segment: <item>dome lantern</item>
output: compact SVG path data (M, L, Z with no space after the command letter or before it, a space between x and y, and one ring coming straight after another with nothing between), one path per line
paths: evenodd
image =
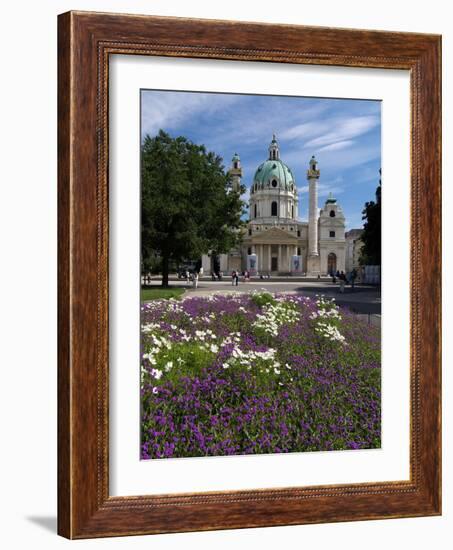
M272 140L269 146L269 160L279 160L280 158L280 153L278 143L276 139L275 133L274 132Z

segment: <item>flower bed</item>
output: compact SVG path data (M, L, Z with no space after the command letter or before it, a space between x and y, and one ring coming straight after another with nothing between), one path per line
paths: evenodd
M380 447L381 422L380 369L380 331L359 320L350 312L321 297L315 300L298 295L274 295L264 292L252 294L217 295L176 300L159 300L142 305L142 358L141 371L142 459L172 457L184 457L375 448Z

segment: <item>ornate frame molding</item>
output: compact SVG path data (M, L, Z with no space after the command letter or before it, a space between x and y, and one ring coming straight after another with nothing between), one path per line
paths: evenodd
M58 136L59 158L58 176L59 196L59 343L58 398L59 402L58 533L68 538L77 538L371 519L441 514L440 356L441 352L441 233L441 136L440 37L432 35L324 28L81 12L69 12L59 16L59 121ZM410 481L152 496L110 497L108 487L108 116L109 55L129 55L166 56L384 68L409 70L411 75L411 427ZM267 50L262 29L276 47Z

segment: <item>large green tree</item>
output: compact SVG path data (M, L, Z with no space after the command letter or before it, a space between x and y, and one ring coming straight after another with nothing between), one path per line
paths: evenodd
M361 236L364 245L361 250L360 263L363 265L381 265L381 179L379 179L379 183L375 194L376 200L367 202L362 212L362 218L364 221L364 229ZM378 172L381 174L381 170Z
M222 158L212 152L208 152L204 146L195 144L184 137L173 138L161 129L156 137L145 136L142 146L142 164L141 175L142 197L141 205L142 263L156 253L162 258L162 286L168 286L169 265L172 260L179 261L190 258L196 259L209 251L217 254L226 252L236 245L240 234L238 230L242 225L241 217L244 213L244 204L240 197L246 189L234 190L231 181L222 164Z

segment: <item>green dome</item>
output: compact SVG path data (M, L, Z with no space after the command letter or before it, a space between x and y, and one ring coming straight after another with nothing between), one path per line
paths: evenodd
M257 191L268 188L273 189L273 188L291 191L295 190L295 180L290 168L285 163L278 159L274 160L268 159L259 166L256 171L254 176L252 190Z

